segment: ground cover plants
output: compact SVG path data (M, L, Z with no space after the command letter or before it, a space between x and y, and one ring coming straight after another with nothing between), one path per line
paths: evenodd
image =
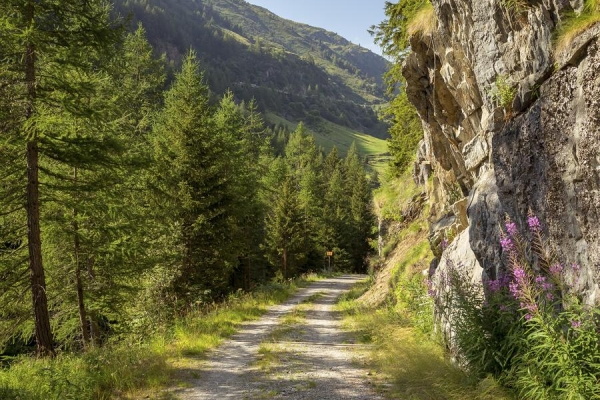
M496 279L487 281L483 287L474 286L461 275L459 263L453 264L441 278L442 283L432 290L442 316L450 325L452 333L451 346L455 348L459 361L471 374L481 377L492 376L516 392L520 398L535 399L587 399L600 398L600 314L598 307L586 305L581 295L575 289L582 282L581 269L577 264L565 264L560 261L542 232L541 223L535 215L530 214L527 221L528 232L520 232L514 221L507 220L500 239L507 266Z
M270 284L253 293L239 293L231 295L225 302L218 304L208 304L191 311L145 340L132 341L115 341L101 348L91 350L82 354L59 354L55 359L35 359L23 356L12 361L10 369L0 370L0 399L16 399L82 399L137 398L144 397L148 391L156 392L170 383L175 369L189 357L198 357L208 350L217 346L236 331L242 322L256 319L265 312L268 306L281 302L307 283L319 279L316 275L311 274L295 280L290 280L284 284Z

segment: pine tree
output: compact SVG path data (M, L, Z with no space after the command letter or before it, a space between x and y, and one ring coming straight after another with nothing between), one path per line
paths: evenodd
M227 173L229 181L232 201L231 208L231 215L233 219L231 225L232 247L230 251L238 255L238 262L235 267L243 272L242 286L247 289L251 286L253 265L260 260L260 245L263 240L264 233L263 224L265 209L259 198L259 187L258 183L264 167L261 163L261 157L265 152L267 144L262 121L256 110L255 102L250 102L246 109L245 104L236 105L231 92L227 92L221 101L219 107L214 116L215 126L223 137L228 137L232 144L229 156L229 166Z
M299 186L299 198L301 207L304 214L304 224L303 229L305 249L307 259L303 269L308 270L318 268L321 264L325 250L319 234L323 229L322 209L324 193L323 176L322 172L323 158L321 153L317 147L313 136L307 134L303 125L299 124L297 128L292 134L285 150L285 159Z
M306 168L310 168L318 157L318 151L313 136L307 134L303 124L299 123L295 131L291 134L288 142L285 148L285 158L288 164L290 165L292 173L296 174L297 177L301 176L303 172Z
M167 62L164 55L159 59L154 57L154 50L146 38L146 31L140 22L137 29L132 33L126 35L123 45L122 52L114 66L116 79L115 83L119 88L119 105L128 111L126 115L125 128L130 136L145 138L150 131L153 117L161 100L165 77L164 67Z
M333 145L333 147L325 159L323 163L323 176L327 182L333 174L337 166L341 161L339 157L337 147Z
M328 182L327 190L325 195L324 210L325 230L324 237L326 244L329 249L334 251L334 263L337 267L344 268L350 268L351 261L349 260L348 247L346 241L350 217L349 206L346 195L345 180L344 178L345 172L344 164L339 163Z
M126 329L126 311L142 288L141 276L152 266L152 259L148 254L146 247L155 240L156 230L147 208L145 191L145 171L149 161L148 122L157 108L164 77L161 61L151 58L151 48L143 36L143 31L140 27L134 34L129 34L116 57L105 59L102 53L93 58L88 54L88 61L96 71L88 76L98 76L86 100L98 115L90 127L76 119L72 125L73 136L83 137L101 149L100 141L110 139L119 144L119 148L111 147L109 157L103 156L87 160L82 158L66 167L64 174L72 173L70 187L60 183L64 177L55 181L63 187L53 196L58 200L47 212L49 223L45 228L47 264L57 284L51 290L62 293L62 301L55 305L58 322L57 339L68 343L73 336L71 319L76 317L72 311L78 310L83 347L101 342L108 320L117 323L109 328L114 332L118 326ZM76 300L65 288L61 276L75 276ZM70 132L67 125L62 132Z

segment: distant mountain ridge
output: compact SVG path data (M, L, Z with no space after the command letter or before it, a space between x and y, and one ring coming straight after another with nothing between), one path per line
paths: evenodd
M115 8L121 15L131 15L132 28L140 20L147 31L149 39L158 53L165 53L175 66L190 46L197 51L211 89L218 94L230 88L240 100L256 99L259 106L267 115L273 114L291 122L305 121L313 132L319 132L326 137L328 128L332 124L344 127L350 130L381 138L387 137L387 126L379 121L374 110L385 102L382 76L389 65L384 58L329 31L284 19L261 7L252 5L242 0L116 0Z

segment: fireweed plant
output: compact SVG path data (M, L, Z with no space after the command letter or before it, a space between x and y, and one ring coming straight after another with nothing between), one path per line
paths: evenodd
M528 232L521 233L514 222L507 218L500 241L505 259L503 272L495 279L478 286L465 279L460 263L448 262L448 269L439 278L439 285L430 285L430 293L435 299L440 320L448 327L450 347L455 350L457 360L477 377L493 376L519 393L521 399L600 399L600 312L598 308L584 304L582 297L574 288L579 287L583 278L578 264L567 267L559 261L549 242L544 236L539 218L530 213L527 220Z

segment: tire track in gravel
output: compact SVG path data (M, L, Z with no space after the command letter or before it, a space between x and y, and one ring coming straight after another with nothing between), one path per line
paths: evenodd
M301 400L383 399L366 380L366 372L353 363L353 344L350 337L340 329L341 318L333 308L337 298L367 276L361 275L346 275L316 282L305 288L283 304L272 307L261 319L244 325L242 329L211 354L201 370L189 371L189 375L198 377L190 381L190 388L176 390L172 393L183 400L207 399L294 399ZM263 371L258 365L260 344L273 339L268 335L277 327L278 319L312 296L317 299L306 312L306 319L283 337L276 340L279 362L270 371Z

